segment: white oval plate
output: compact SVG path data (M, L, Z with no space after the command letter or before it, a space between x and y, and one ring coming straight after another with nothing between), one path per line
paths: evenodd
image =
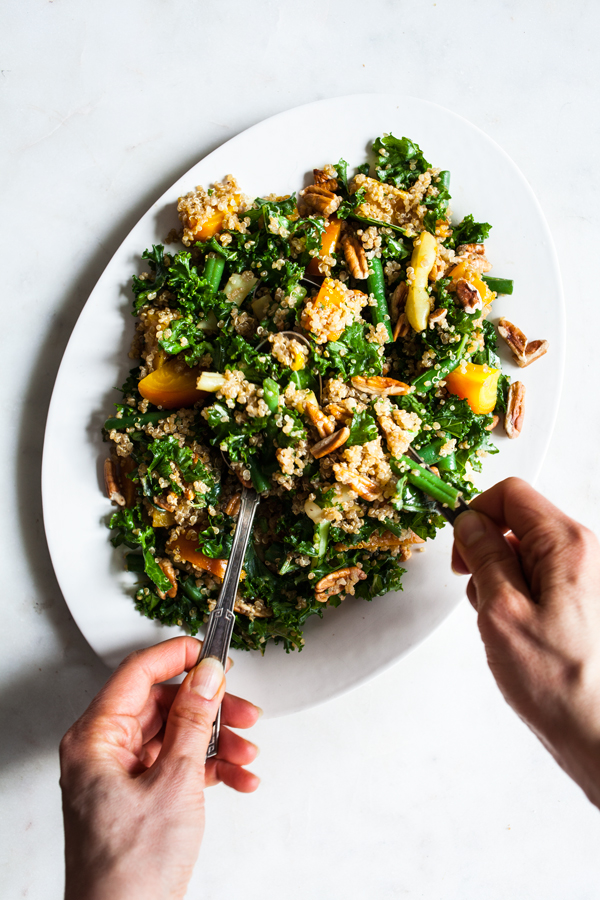
M141 252L177 226L176 199L198 184L207 185L233 172L247 194L288 193L301 188L312 168L344 158L353 166L363 162L371 140L387 131L416 141L432 164L451 171L452 210L456 221L467 213L494 224L487 250L497 275L515 279L515 294L497 299L493 316L507 315L530 337L549 339L550 353L522 372L502 350L507 372L527 385L527 413L523 434L516 442L497 435L501 453L486 460L482 488L515 473L531 482L536 477L548 445L558 404L564 356L564 314L559 270L548 227L530 187L507 155L485 134L452 112L419 99L367 94L320 101L279 114L245 131L206 157L177 182L146 213L114 255L84 307L69 342L56 381L46 428L42 480L45 528L56 575L76 623L98 655L113 667L132 649L150 645L180 632L141 617L131 598L134 576L123 571L121 554L112 549L105 523L111 511L102 488L102 465L106 452L100 429L117 397L112 387L121 384L132 364L127 355L133 331L129 285L132 273L139 270ZM271 645L264 656L237 650L229 687L259 704L270 717L286 714L320 703L356 686L390 666L433 631L464 596L465 581L450 574L451 531L449 527L408 562L403 591L367 602L351 599L307 623L305 650L290 655Z

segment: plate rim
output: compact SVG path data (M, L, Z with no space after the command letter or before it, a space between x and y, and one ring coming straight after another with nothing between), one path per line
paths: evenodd
M41 469L41 487L44 531L54 571L65 602L79 629L94 652L104 661L81 626L78 611L72 609L63 586L61 566L56 563L54 549L57 539L50 526L49 493L48 485L51 478L50 457L53 431L59 407L59 385L66 358L88 304L133 231L149 214L199 163L207 162L226 147L244 139L267 124L315 107L350 101L359 102L369 98L388 99L400 109L403 104L415 104L434 112L439 111L461 123L463 127L476 133L501 156L516 175L538 215L552 264L552 275L557 293L560 332L563 336L559 346L553 347L553 358L556 375L556 397L540 453L533 468L532 484L536 482L549 449L556 424L563 387L566 361L566 311L563 285L558 256L551 231L540 203L529 182L519 167L504 149L482 129L460 114L440 104L411 95L404 96L387 92L365 92L324 98L288 108L265 118L242 130L199 159L167 187L135 222L104 266L100 275L82 306L73 327L56 373L45 424ZM278 714L283 715L318 706L365 684L395 665L438 629L461 602L460 597L429 631L394 659L384 661L373 669L353 679L351 684L342 686L306 704L302 704Z

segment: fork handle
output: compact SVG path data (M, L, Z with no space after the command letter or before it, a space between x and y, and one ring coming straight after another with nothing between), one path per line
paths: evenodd
M235 620L234 605L247 546L252 530L253 522L260 498L255 489L243 488L239 513L231 551L217 603L210 615L206 633L199 661L207 657L219 659L225 669ZM217 755L220 726L220 707L212 729L211 738L206 755L207 759Z

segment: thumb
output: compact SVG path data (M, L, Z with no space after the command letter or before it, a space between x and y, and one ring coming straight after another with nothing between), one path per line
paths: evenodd
M225 691L225 676L224 669L220 661L212 657L205 657L188 674L181 685L171 706L166 724L163 744L157 761L159 765L166 762L187 758L203 765L212 731L212 727Z
M501 530L487 515L473 510L460 514L454 524L454 536L456 547L470 573L476 594L476 607L479 611L484 603L497 599L520 596L524 599L529 598L529 590L524 578L518 557ZM468 593L472 600L472 591Z

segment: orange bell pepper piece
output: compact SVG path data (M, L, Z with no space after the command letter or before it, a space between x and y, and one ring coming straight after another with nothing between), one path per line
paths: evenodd
M490 414L496 406L497 398L497 386L500 373L500 369L493 369L486 365L481 365L469 363L460 365L444 377L447 389L453 394L462 399L466 399L474 414Z
M321 245L319 257L313 257L307 267L307 273L316 276L323 274L319 267L320 263L325 256L330 256L336 249L340 237L342 225L342 221L333 216L326 226L324 231L321 236Z
M217 210L211 215L201 222L197 220L191 222L194 235L194 240L201 241L206 241L222 230L225 218L239 205L241 195L237 194L233 196L233 202L230 202L225 210Z
M327 311L332 311L341 307L346 302L346 289L342 283L331 278L326 277L317 295L312 302L305 307L301 319L301 325L308 332L315 331L313 320L319 311L325 311L325 322L320 324L320 330L326 333L327 341L336 341L343 331L337 329L326 331L328 327L327 316Z
M225 573L228 561L227 559L211 558L204 555L197 547L197 540L187 538L183 536L178 536L174 541L170 542L167 546L169 550L177 550L181 558L195 567L208 572L222 580Z
M154 404L165 409L178 409L184 407L190 407L202 400L207 396L206 392L197 390L196 383L199 373L197 368L191 369L181 360L175 358L169 360L152 372L139 382L138 388L142 396Z

